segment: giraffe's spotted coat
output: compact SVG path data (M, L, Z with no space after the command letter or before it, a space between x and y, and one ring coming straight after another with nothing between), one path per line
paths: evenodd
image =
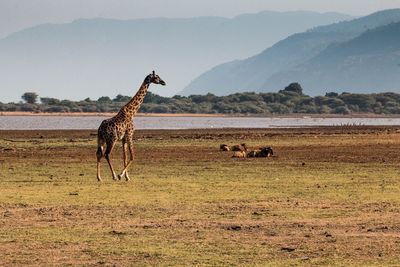
M132 120L134 115L137 113L142 103L151 83L165 85L165 82L157 75L154 72L147 76L135 96L124 106L120 110L117 115L109 119L103 121L98 129L98 147L96 155L97 155L97 179L101 182L100 167L100 162L103 155L106 159L112 172L113 179L116 180L117 178L115 171L110 160L110 155L117 141L122 141L124 153L124 169L118 177L120 179L125 176L127 181L130 179L127 171L134 158L134 154L132 141L135 128ZM128 151L130 157L128 160L128 155ZM104 152L104 147L106 148Z

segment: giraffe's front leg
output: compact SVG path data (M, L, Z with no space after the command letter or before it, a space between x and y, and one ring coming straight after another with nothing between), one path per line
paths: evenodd
M129 161L125 164L125 167L121 174L120 173L119 177L123 177L125 176L126 181L129 181L130 179L128 174L127 171L132 162L133 162L134 158L134 153L132 140L131 139L127 141L127 146L129 151L130 157Z
M128 151L128 145L126 141L125 142L125 138L122 142L123 148L123 157L124 163L124 167L125 169L128 164L128 159L127 155ZM128 174L128 171L125 172L125 178L127 182L128 180L129 182L130 178ZM123 176L123 173L119 174L121 175L118 175L119 180L121 180Z

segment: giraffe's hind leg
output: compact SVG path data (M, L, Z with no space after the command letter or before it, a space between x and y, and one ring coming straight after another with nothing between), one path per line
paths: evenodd
M104 155L104 141L100 139L98 139L98 146L96 154L97 160L97 180L100 181L101 181L100 163L101 160Z
M112 165L110 155L115 145L115 141L111 142L107 142L107 147L105 153L105 157L109 165L113 178L113 180L117 180L117 176Z

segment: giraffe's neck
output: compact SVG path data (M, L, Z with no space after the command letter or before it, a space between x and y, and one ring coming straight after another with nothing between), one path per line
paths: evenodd
M127 118L131 118L137 113L139 109L141 104L143 103L145 95L146 95L150 84L149 82L145 80L138 91L135 95L120 111L124 112Z

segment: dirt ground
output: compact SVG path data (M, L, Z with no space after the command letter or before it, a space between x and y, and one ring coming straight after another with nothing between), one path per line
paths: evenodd
M0 131L0 266L94 265L137 266L153 265L172 266L193 265L210 266L297 266L310 265L333 266L400 266L400 127L340 126L331 127L277 129L150 130L137 131L135 135L136 162L129 171L133 181L112 181L105 160L102 166L103 183L97 183L95 176L96 131ZM219 151L219 143L238 144L244 142L253 149L270 144L274 150L274 157L267 159L231 159L232 153ZM114 165L120 170L122 165L121 149L118 145L113 156Z

